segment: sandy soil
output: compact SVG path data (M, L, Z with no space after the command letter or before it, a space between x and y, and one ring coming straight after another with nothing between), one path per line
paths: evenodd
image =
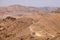
M60 19L60 14L51 14L45 15L41 15L35 14L37 15L29 15L18 18L13 17L9 16L5 18L0 20L0 40L59 40L60 38L60 21L59 17Z

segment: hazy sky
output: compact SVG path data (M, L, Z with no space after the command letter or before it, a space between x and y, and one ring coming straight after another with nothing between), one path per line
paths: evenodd
M6 6L16 4L25 5L23 6L28 6L41 7L60 7L60 0L0 0L0 6Z

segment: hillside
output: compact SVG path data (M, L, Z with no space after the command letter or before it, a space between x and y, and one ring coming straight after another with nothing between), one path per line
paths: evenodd
M28 7L20 5L12 5L10 6L4 7L0 7L0 15L3 15L1 16L5 15L9 15L20 16L28 14L31 14L37 12L41 12L43 11L38 8L34 7Z
M17 19L17 18L8 16L8 17L5 18L0 20L0 38L1 40L48 40L49 39L49 40L54 40L55 38L60 38L57 35L59 35L60 34L60 22L59 21L60 21L59 17L60 18L60 14L48 14L48 15L41 15L41 14L40 15L39 14L31 14L31 15L26 15L26 16L21 17ZM33 29L31 30L31 29ZM56 39L57 40L57 39ZM59 40L59 39L58 40Z
M4 7L0 7L0 40L60 40L60 14L55 12L46 12L38 8L32 7L27 7L19 5L11 5L13 6ZM49 8L48 7L48 9L49 9Z

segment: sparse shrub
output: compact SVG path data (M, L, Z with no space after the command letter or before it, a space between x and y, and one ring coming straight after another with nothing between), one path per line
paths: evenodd
M4 19L2 20L4 21L8 20L12 20L12 21L16 20L16 18L9 16Z
M7 19L15 20L17 19L9 16L4 19Z

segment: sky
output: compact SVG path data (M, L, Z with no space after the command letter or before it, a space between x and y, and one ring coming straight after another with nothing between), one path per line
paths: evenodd
M13 5L15 4L27 6L38 7L60 7L60 0L0 0L0 7L4 6L2 7L6 6Z

